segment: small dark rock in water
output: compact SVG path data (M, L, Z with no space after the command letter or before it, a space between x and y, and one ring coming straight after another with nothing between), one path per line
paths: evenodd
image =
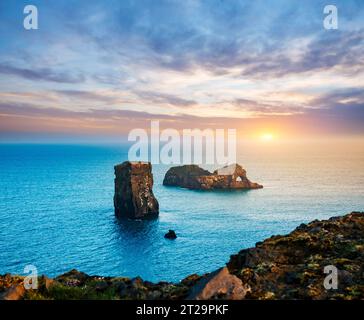
M165 235L164 237L168 239L176 239L177 237L177 236L174 230L169 230L169 232L165 234Z

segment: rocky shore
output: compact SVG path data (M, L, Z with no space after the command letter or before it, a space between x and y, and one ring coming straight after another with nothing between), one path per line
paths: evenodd
M52 279L43 276L38 278L38 290L25 290L23 285L24 277L7 274L0 276L0 298L7 300L25 299L29 300L46 299L58 300L69 299L209 299L364 299L364 213L354 212L347 215L301 225L288 235L274 236L259 243L253 248L243 250L232 256L227 266L205 275L191 275L178 283L161 282L155 283L144 281L140 278L108 277L93 276L74 270ZM337 289L325 289L324 282L328 274L324 274L324 268L330 265L336 267L338 284Z

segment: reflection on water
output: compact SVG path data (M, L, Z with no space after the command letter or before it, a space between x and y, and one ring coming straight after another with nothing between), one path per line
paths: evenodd
M144 220L138 219L139 220L123 219L119 219L115 218L115 234L117 234L117 240L125 241L125 238L132 243L134 243L137 245L143 245L145 242L148 246L155 237L158 230L159 224L159 219L148 219Z

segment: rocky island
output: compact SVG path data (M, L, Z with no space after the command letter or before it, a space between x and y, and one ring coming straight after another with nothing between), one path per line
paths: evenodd
M246 170L242 168L239 164L231 164L233 165L226 166L220 169L216 170L212 173L207 170L205 170L196 165L187 165L169 168L164 178L163 185L168 186L177 186L190 189L204 190L225 189L256 189L263 188L263 186L257 183L251 182L247 177Z
M261 299L364 299L364 212L354 212L343 216L321 221L316 220L308 224L302 224L289 234L274 236L258 244L253 248L245 249L232 256L226 266L208 274L200 276L195 274L189 276L178 283L162 282L154 283L137 278L90 276L75 269L52 280L44 276L38 278L38 290L24 290L24 277L7 274L0 276L0 298L5 300L34 299L148 299ZM338 269L338 289L327 290L324 286L325 277L324 268L330 264Z

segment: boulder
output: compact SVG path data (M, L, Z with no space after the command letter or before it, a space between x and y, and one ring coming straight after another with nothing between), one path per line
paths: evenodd
M75 269L72 269L72 270L59 276L55 278L56 281L64 285L66 285L72 287L80 286L84 285L89 278L89 277L90 276L83 272L81 272Z
M114 204L116 217L125 218L137 219L154 217L159 214L159 204L152 191L153 184L152 165L148 162L131 162L127 161L123 163L115 166L115 187Z
M246 177L246 171L239 164L231 164L233 165L226 166L220 169L216 170L212 173L199 167L196 165L186 165L177 167L173 167L168 170L164 178L163 184L167 186L177 186L190 189L206 190L221 189L254 189L263 188L262 185L252 182Z
M25 289L23 284L15 284L8 288L2 296L0 300L20 300L24 297L25 293Z
M244 284L239 278L234 275L230 274L227 268L223 267L215 271L203 278L194 285L191 289L189 294L187 298L189 300L201 300L218 299L239 300L243 299L250 290L249 286Z
M169 230L169 232L164 235L165 238L170 239L176 239L177 237L177 236L174 230Z
M47 276L43 275L41 278L41 282L43 285L43 286L46 290L50 290L51 287L55 285L56 281L53 279L48 278Z

